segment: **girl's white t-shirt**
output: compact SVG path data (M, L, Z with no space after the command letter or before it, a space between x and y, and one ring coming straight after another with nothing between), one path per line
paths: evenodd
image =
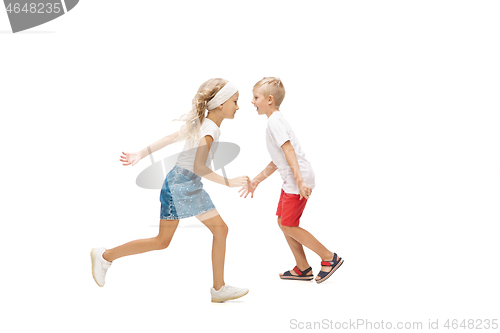
M289 124L287 122L280 111L275 111L268 119L268 124L266 132L266 142L268 151L271 156L273 162L277 167L284 182L282 188L285 193L294 194L301 194L285 155L281 147L288 141L290 141L295 152L303 180L313 189L315 186L315 176L311 165L308 160L307 160L298 140Z
M199 142L193 142L191 146L191 140L187 140L184 147L177 160L176 165L186 169L193 172L195 159L198 146L199 146ZM213 139L214 143L218 141L221 133L220 129L211 119L205 118L200 128L200 140L209 134ZM211 168L211 164L213 156L215 153L216 145L212 145L206 163L207 167Z

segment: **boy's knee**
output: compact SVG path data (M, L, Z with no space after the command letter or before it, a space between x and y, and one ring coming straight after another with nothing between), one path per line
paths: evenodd
M295 230L296 230L296 227L290 226L288 226L280 225L281 229L285 235L289 236L293 235Z

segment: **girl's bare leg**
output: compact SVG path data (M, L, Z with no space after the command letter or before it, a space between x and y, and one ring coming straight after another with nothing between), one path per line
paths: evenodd
M171 240L180 220L165 220L161 219L159 232L157 236L152 238L135 240L111 249L106 250L103 254L104 259L110 262L122 257L147 252L154 250L159 250L167 248Z
M225 285L224 278L224 268L226 245L226 240L228 232L228 227L215 209L208 212L197 216L198 219L209 228L213 235L212 256L213 278L213 289L218 290Z

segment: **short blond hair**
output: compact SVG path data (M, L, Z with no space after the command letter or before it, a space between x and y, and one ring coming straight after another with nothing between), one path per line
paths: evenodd
M265 77L255 84L253 90L255 90L261 87L263 88L262 91L265 97L272 95L274 98L276 107L279 107L283 100L285 96L285 90L284 86L282 82L279 78L273 77Z

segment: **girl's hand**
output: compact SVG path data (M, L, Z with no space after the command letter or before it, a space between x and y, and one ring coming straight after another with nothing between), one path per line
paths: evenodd
M133 166L137 163L142 159L142 157L139 152L135 152L129 153L122 152L123 155L120 156L120 161L125 163L122 164L125 166L131 165Z
M246 186L250 181L249 177L247 176L242 176L234 178L230 180L229 181L229 187L233 187Z
M246 198L250 192L251 196L251 198L253 198L253 194L259 183L259 182L253 180L249 182L247 186L243 186L239 191L239 193L241 193L240 197L242 197L244 194L244 198Z
M309 199L311 194L312 194L312 189L308 184L303 181L299 184L300 197L299 200L302 200L302 198Z

